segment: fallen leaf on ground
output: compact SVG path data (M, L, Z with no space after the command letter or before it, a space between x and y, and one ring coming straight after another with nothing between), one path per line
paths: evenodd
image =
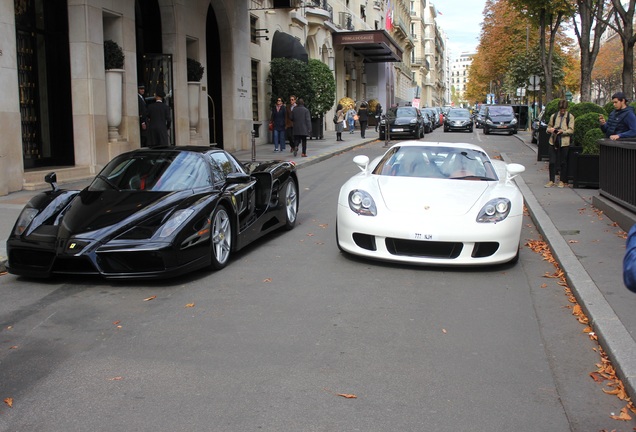
M620 415L616 416L617 415L612 415L610 416L612 419L624 421L628 421L632 419L632 418L628 413L627 407L624 407L621 411Z
M575 244L573 243L577 243L580 241L576 240L569 240L568 243Z
M341 393L336 395L339 396L346 398L356 398L358 397L354 394L347 394Z
M156 299L156 295L152 295L154 296L151 296L147 298L144 299L144 301L150 301Z
M13 407L13 398L8 397L4 399L4 403L11 408Z
M267 278L262 281L265 283L270 283L272 282L272 278Z
M18 346L16 345L9 347L10 350L17 349L18 349Z
M118 381L123 380L123 377L119 376L115 377L109 378L110 381Z
M187 308L191 308L195 307L195 303L189 303L184 306Z
M120 324L120 320L117 320L113 322L113 325L116 325Z

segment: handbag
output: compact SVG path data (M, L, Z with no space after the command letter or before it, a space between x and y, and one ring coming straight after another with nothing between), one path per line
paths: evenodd
M358 121L359 120L359 116L357 114L353 116L354 121Z
M274 130L274 126L273 121L270 121L268 127L269 131L273 131Z

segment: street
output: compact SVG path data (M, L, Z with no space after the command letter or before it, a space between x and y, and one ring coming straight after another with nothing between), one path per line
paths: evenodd
M381 155L384 143L374 142L300 170L300 206L298 226L290 232L279 232L236 254L227 268L218 272L200 271L186 277L155 283L114 283L95 278L59 278L48 281L30 280L8 275L0 276L0 399L11 398L13 407L0 406L0 431L244 431L253 430L276 431L459 431L463 430L568 431L632 430L636 423L611 420L626 404L603 390L589 375L600 360L596 345L571 313L571 304L557 280L543 276L555 272L553 265L524 245L518 264L472 269L415 267L362 260L340 253L334 240L336 200L340 184L359 170L351 161L356 154ZM481 145L492 155L531 151L513 137L493 135L486 141L480 129L470 133L444 133L439 128L423 140L467 141ZM521 242L540 239L530 218L526 215Z

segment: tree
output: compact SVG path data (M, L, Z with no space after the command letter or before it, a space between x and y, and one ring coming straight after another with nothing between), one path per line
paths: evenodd
M576 0L576 9L572 17L575 33L578 40L580 51L580 87L581 101L591 101L592 79L592 72L600 47L600 38L605 31L607 26L607 18L606 13L608 4L608 0Z
M573 6L570 0L506 0L520 13L538 24L539 28L539 36L540 58L543 69L546 87L546 96L547 100L552 100L553 84L553 64L552 59L554 55L555 48L555 44L560 27L564 19L573 13ZM546 37L548 38L547 44Z
M633 97L634 91L634 80L633 76L634 62L634 45L636 42L636 37L633 24L636 0L630 0L627 2L624 0L612 0L615 15L614 26L610 22L608 25L614 29L618 34L621 40L623 48L623 65L622 76L623 90L630 101ZM629 3L626 10L622 3Z
M317 118L321 116L332 108L335 101L336 83L332 72L326 64L319 60L315 59L309 59L309 78L312 97L305 101L307 106L310 111L312 118Z
M606 42L600 49L592 73L592 81L598 95L597 104L602 105L608 100L610 95L618 89L621 84L621 73L623 61L621 56L615 54L620 51L620 46L621 42L619 38L613 38Z
M305 62L295 59L279 58L271 59L270 66L270 71L267 81L272 85L272 91L270 99L270 107L274 106L278 97L288 101L290 95L295 95L308 101L314 96L309 94L311 88L310 83L309 64Z

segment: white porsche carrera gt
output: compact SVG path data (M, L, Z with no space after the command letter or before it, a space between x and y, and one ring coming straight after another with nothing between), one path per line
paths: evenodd
M382 156L370 162L368 156L358 155L352 160L363 171L350 178L340 189L337 210L336 233L338 246L341 251L374 259L426 265L490 265L518 260L523 211L523 196L512 179L525 170L524 166L490 158L482 148L476 145L438 142L406 141L394 145Z

